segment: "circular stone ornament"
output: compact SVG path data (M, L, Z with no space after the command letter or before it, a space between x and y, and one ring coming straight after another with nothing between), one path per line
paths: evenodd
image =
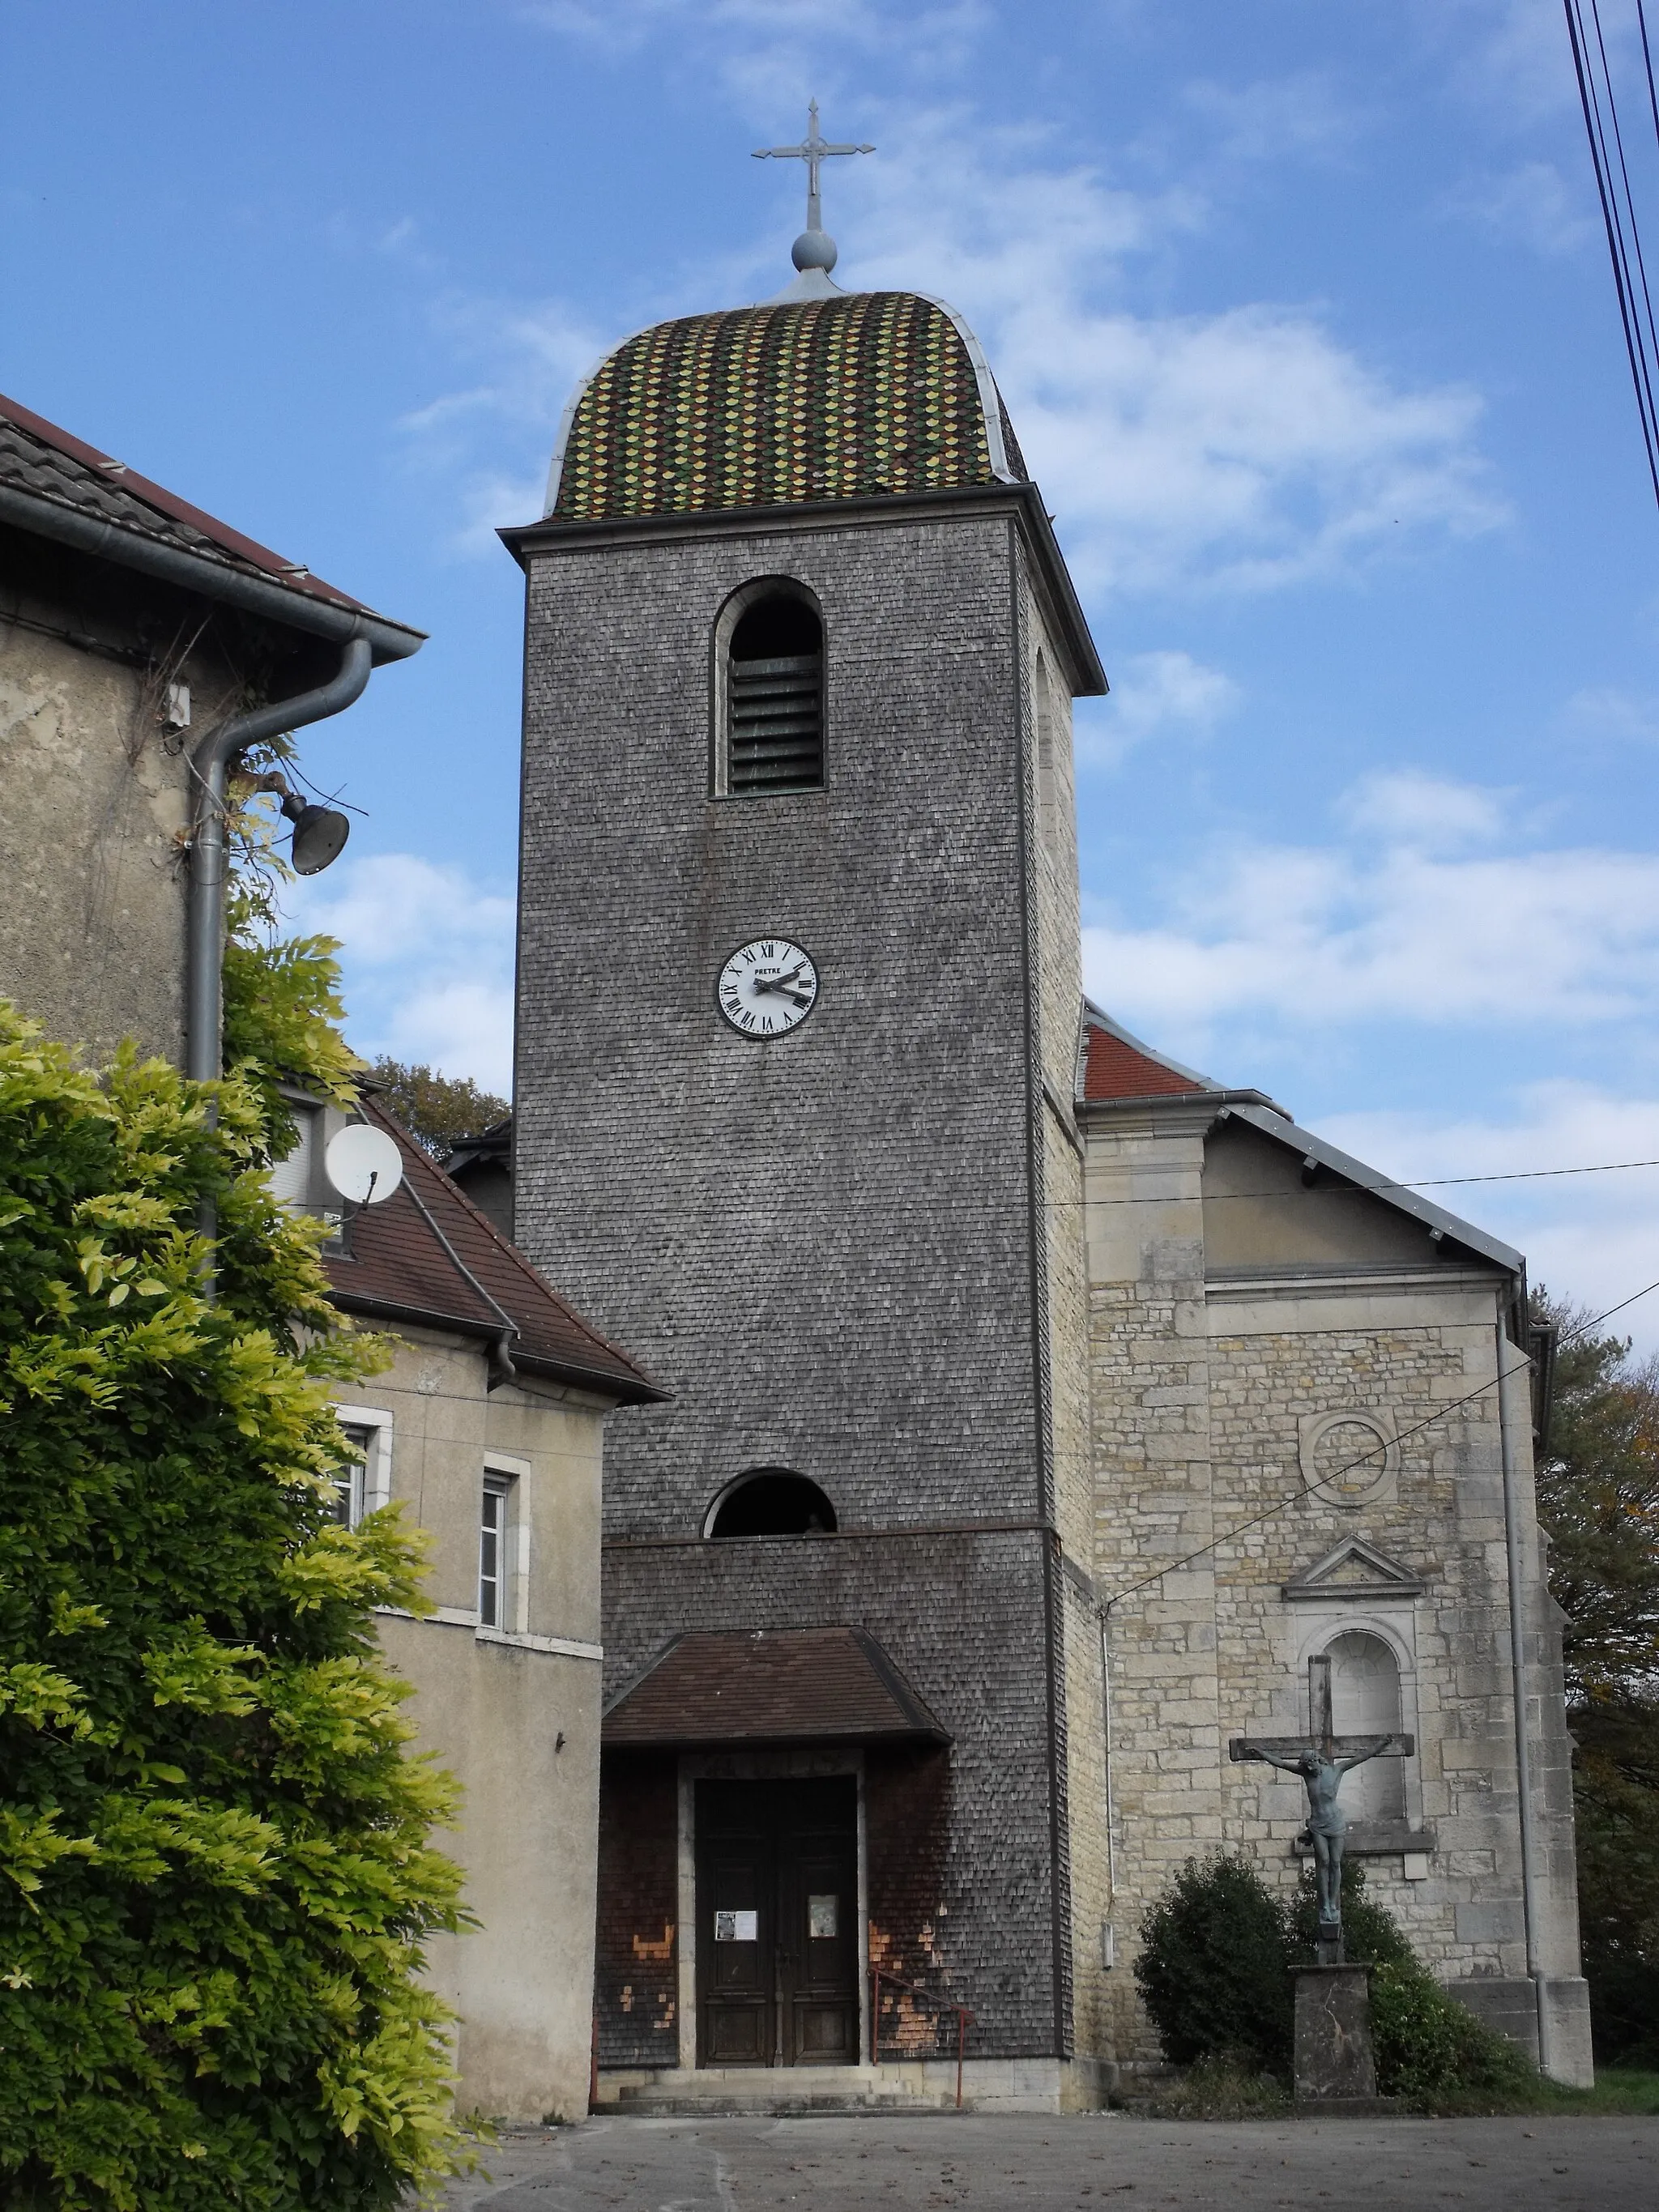
M1358 1509L1374 1501L1391 1485L1398 1471L1398 1448L1390 1422L1368 1410L1347 1408L1316 1417L1305 1424L1299 1445L1299 1466L1307 1487L1326 1503L1348 1509Z

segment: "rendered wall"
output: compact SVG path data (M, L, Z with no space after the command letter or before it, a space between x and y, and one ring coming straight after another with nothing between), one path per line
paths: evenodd
M7 620L0 610L0 866L8 889L0 906L0 991L61 1040L84 1044L94 1060L105 1059L125 1035L176 1060L182 1048L184 894L179 842L190 822L186 761L168 744L144 671Z
M415 1687L411 1711L421 1741L464 1786L461 1823L440 1842L466 1869L465 1901L483 1925L429 1945L431 1981L461 2016L456 2040L459 2106L520 2122L586 2113L590 2062L599 1785L599 1680L598 1571L603 1405L528 1382L488 1391L486 1352L475 1340L406 1330L392 1370L354 1387L353 1412L391 1415L390 1490L433 1539L428 1593L439 1609L434 1619L382 1618L381 1634L392 1666ZM507 1628L495 1632L478 1628L479 1500L486 1464L517 1473L510 1516Z

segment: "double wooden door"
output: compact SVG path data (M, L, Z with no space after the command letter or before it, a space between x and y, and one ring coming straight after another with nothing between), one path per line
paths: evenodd
M744 1783L700 1781L696 1786L697 1929L696 1943L699 2063L705 2065L848 2064L860 2057L860 2007L856 1784L852 1777L809 1780Z

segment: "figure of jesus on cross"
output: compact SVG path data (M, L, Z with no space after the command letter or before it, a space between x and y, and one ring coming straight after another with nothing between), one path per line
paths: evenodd
M1341 1778L1349 1771L1378 1756L1411 1756L1415 1747L1410 1735L1337 1736L1332 1720L1331 1657L1319 1655L1309 1660L1308 1673L1310 1729L1309 1738L1237 1738L1229 1741L1229 1757L1234 1763L1260 1761L1301 1776L1307 1792L1309 1811L1306 1832L1314 1853L1317 1879L1320 1963L1333 1966L1343 1963L1340 1903L1342 1856L1346 1823L1338 1801Z

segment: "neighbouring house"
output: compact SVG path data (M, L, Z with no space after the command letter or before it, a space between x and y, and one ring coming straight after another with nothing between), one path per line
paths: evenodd
M430 1616L382 1618L381 1641L397 1672L412 1685L419 1740L465 1787L464 1818L444 1843L466 1869L466 1903L482 1925L430 1945L432 1980L460 2015L456 2047L460 2106L518 2121L579 2118L586 2111L590 2067L600 1703L599 1537L605 1416L618 1406L656 1402L662 1395L626 1355L588 1328L431 1158L369 1096L360 1116L394 1137L403 1159L403 1181L387 1200L362 1209L344 1208L321 1174L325 1143L349 1117L296 1099L301 1141L276 1171L277 1191L289 1204L329 1216L335 1232L324 1259L338 1306L394 1343L393 1364L338 1412L363 1453L363 1468L341 1504L346 1519L400 1500L431 1539Z
M345 644L366 637L376 664L407 658L423 642L420 631L391 621L15 401L0 397L0 994L98 1060L125 1036L182 1065L184 1054L187 848L194 807L191 752L215 722L250 705L307 692L336 675Z
M526 577L525 718L512 1218L528 1255L672 1393L617 1425L606 1453L603 1614L606 1697L597 1977L601 2100L649 2111L701 2098L769 2107L808 2095L950 2097L960 2032L969 2097L1004 2107L1087 2104L1157 2051L1131 1978L1144 1912L1182 1859L1227 1843L1288 1885L1298 1877L1297 1784L1228 1759L1231 1737L1306 1724L1307 1659L1331 1658L1339 1727L1398 1723L1416 1747L1352 1784L1369 1878L1449 1987L1574 2082L1589 2075L1559 1641L1533 1503L1532 1353L1521 1255L1301 1131L1269 1098L1190 1073L1130 1038L1083 997L1070 702L1106 683L1048 513L975 335L945 303L908 290L840 291L812 231L798 278L773 301L659 323L614 349L570 398L540 520L502 533Z
M405 1164L402 1186L385 1205L352 1215L326 1182L325 1140L349 1117L293 1091L300 1139L272 1177L286 1203L333 1218L326 1262L340 1308L391 1336L396 1357L368 1401L339 1407L365 1457L341 1510L351 1519L395 1497L432 1536L434 1616L381 1621L388 1656L412 1686L420 1740L465 1786L460 1826L443 1840L464 1864L477 1930L433 1945L432 1976L462 2015L456 2044L462 2106L528 2120L586 2111L589 2074L599 1746L599 1535L604 1421L611 1408L660 1397L629 1358L588 1328L419 1148L366 1100L361 1115L392 1132ZM191 750L225 716L327 683L352 639L368 639L376 662L408 656L422 640L10 400L0 400L0 994L97 1061L130 1035L148 1050L185 1064L188 848L195 800Z

